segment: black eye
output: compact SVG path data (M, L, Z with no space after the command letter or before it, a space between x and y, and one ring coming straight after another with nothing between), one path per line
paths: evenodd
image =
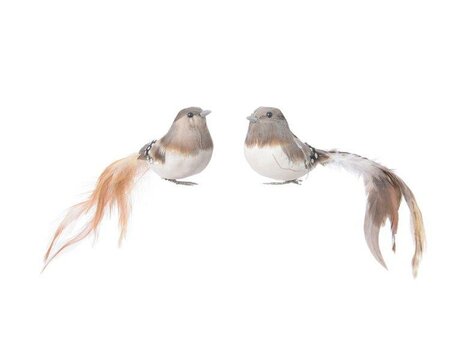
M186 115L190 118L191 118L195 115L191 112L190 112Z
M272 112L267 112L266 115L269 119L270 118L273 116Z

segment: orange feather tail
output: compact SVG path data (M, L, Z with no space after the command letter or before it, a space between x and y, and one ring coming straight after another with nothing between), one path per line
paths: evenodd
M87 200L71 207L57 229L47 250L44 257L44 268L62 251L66 248L82 240L94 232L95 232L104 217L105 211L108 207L111 209L116 205L118 210L120 231L119 244L124 237L126 233L128 221L131 210L131 205L129 199L130 194L136 179L140 175L144 174L149 168L147 161L138 160L138 154L134 154L114 162L105 169L98 179L97 184ZM93 215L76 235L62 243L63 244L56 250L56 245L62 234L66 228L91 210L93 210Z

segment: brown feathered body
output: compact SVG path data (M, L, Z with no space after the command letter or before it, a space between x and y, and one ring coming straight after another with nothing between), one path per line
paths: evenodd
M213 149L213 143L205 119L199 116L187 117L186 114L193 113L197 113L202 110L198 108L187 108L180 112L166 135L152 145L148 153L152 164L152 170L163 178L170 179L182 179L196 174L204 170L211 158Z

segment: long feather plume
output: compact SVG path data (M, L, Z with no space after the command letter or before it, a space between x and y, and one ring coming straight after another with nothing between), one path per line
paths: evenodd
M129 196L137 177L143 174L149 168L148 161L143 161L138 159L138 154L134 154L114 162L105 169L99 177L95 188L90 195L87 200L75 205L71 207L58 227L44 256L44 270L52 260L66 248L82 240L96 231L103 218L107 207L111 210L116 206L118 211L120 232L119 243L121 242L126 233L131 207ZM67 227L75 222L82 216L87 214L93 210L92 216L76 235L63 242L61 246L56 249L56 245Z
M392 249L395 253L395 237L398 226L398 211L402 197L404 198L409 208L411 216L411 222L415 245L415 252L412 259L412 264L413 276L416 277L419 265L424 249L426 243L424 226L421 212L419 208L414 195L404 181L391 170L375 162L355 154L336 151L326 151L318 150L319 160L323 165L333 165L338 166L363 178L367 195L367 201L364 228L366 241L372 254L380 264L386 267L379 245L379 235L380 229L385 223L388 218L390 220L393 243Z

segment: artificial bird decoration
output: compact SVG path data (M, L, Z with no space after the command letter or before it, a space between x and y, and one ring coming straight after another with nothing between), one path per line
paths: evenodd
M195 185L195 183L179 180L199 173L204 170L210 161L213 150L213 142L206 121L206 116L211 112L197 107L189 107L179 112L166 135L158 140L154 140L143 146L139 152L114 162L105 169L99 177L96 186L88 198L84 201L71 207L57 229L47 250L44 257L44 268L64 249L84 239L95 232L99 226L107 209L116 206L118 211L120 233L119 242L123 239L126 233L131 207L129 197L137 178L150 169L164 179L180 185ZM57 247L67 227L84 215L90 215L89 219L79 232L64 241Z
M393 239L393 251L395 251L395 237L398 225L398 212L402 197L410 209L412 229L415 245L415 251L412 260L413 275L416 276L425 245L425 234L422 216L414 195L406 183L391 170L380 164L358 155L339 151L322 151L304 143L291 132L288 123L283 114L279 109L271 107L260 107L246 118L250 121L245 143L245 156L250 166L259 174L278 181L270 184L285 184L292 183L299 184L302 177L314 169L318 164L325 165L336 165L363 178L367 195L367 201L364 225L365 238L371 252L375 258L382 266L386 267L379 245L379 233L386 220L390 220Z

